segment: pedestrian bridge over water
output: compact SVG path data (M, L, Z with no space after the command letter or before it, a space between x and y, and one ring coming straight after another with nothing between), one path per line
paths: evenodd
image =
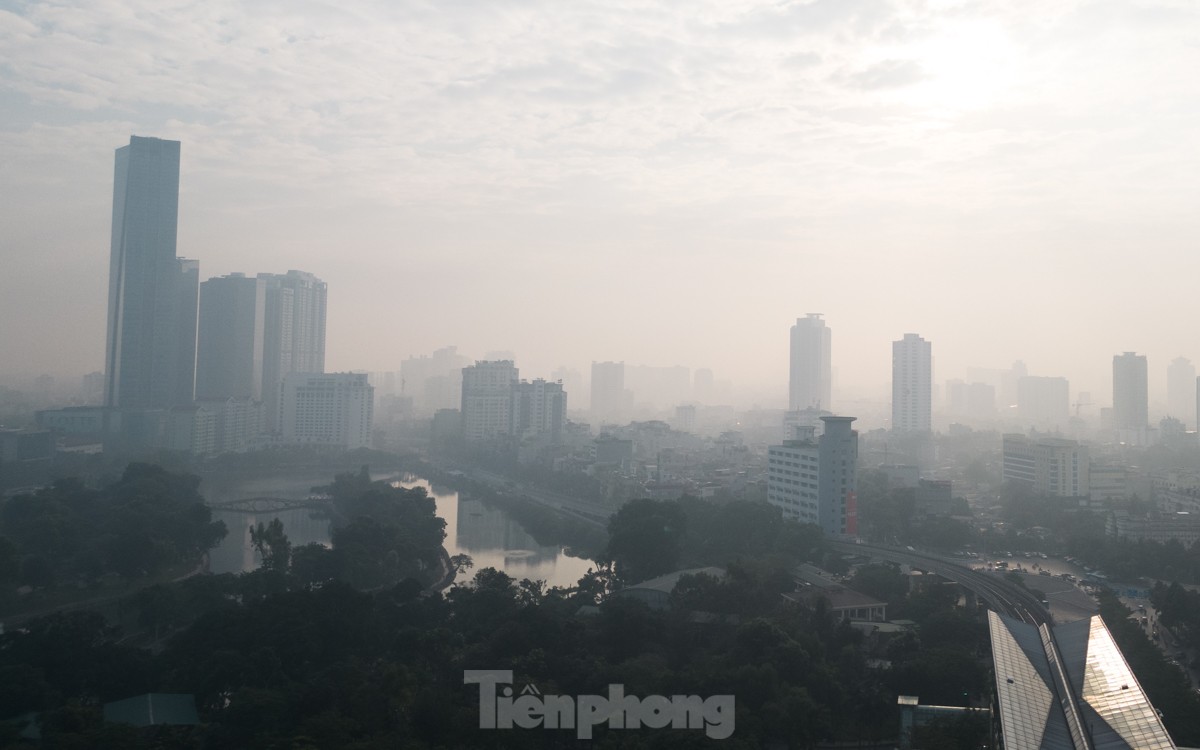
M307 508L316 509L332 509L332 499L326 496L311 496L303 499L293 499L269 497L262 497L244 498L209 504L210 509L251 514L260 514Z

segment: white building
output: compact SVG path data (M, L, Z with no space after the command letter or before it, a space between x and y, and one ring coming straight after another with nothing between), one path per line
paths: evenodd
M279 402L281 384L288 373L324 373L325 363L327 284L310 273L290 269L286 274L259 274L258 279L264 286L264 315L262 377L262 397L266 406L265 425L269 431L280 430Z
M798 438L768 449L768 501L782 510L785 519L818 524L829 535L857 534L856 483L858 446L858 434L850 427L855 417L823 416L824 433L817 439L814 427L796 427Z
M780 508L785 519L808 523L819 524L819 447L812 427L795 427L796 438L785 440L783 444L768 448L768 502Z
M1089 448L1075 441L1057 438L1042 438L1034 439L1018 434L1003 435L1003 480L1027 484L1038 494L1056 497L1084 498L1089 496Z
M462 386L461 409L464 439L468 442L487 440L511 433L513 387L518 384L518 370L510 359L493 361L477 361L474 365L462 368Z
M904 432L929 432L931 428L932 394L932 367L931 344L915 333L906 333L902 339L893 342L892 405L892 430Z
M796 411L807 409L829 409L831 402L831 331L825 324L820 313L808 313L805 318L798 318L795 325L790 329L790 355L789 410Z
M284 376L281 391L280 414L282 438L285 443L328 445L350 449L371 446L374 390L369 384L367 375L358 373L290 373Z

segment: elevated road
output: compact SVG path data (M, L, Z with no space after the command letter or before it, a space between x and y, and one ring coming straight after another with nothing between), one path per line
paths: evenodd
M838 552L873 557L906 565L938 574L973 592L994 610L1033 625L1051 624L1051 616L1036 595L1025 588L995 575L974 570L952 559L911 549L837 541L828 541L829 546Z

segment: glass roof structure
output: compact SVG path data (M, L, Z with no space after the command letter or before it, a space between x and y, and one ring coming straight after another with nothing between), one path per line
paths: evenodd
M1027 624L992 611L989 616L999 718L1006 750L1172 750L1176 747L1099 615L1053 628Z

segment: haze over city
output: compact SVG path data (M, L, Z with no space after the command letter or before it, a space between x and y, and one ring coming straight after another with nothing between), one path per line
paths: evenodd
M962 376L968 366L1002 368L1021 358L1034 374L1066 376L1073 389L1108 399L1111 355L1131 349L1149 355L1151 398L1162 395L1166 363L1180 355L1198 359L1195 324L1178 313L1200 270L1196 237L1198 12L1191 3L721 2L670 8L657 3L363 6L200 4L160 10L158 3L8 4L0 11L0 85L3 224L0 347L5 372L70 376L101 369L114 150L133 133L182 141L179 254L202 259L201 276L302 267L329 282L329 370L395 370L403 358L453 344L469 356L512 350L526 373L546 375L563 363L585 372L592 359L711 368L749 400L786 401L788 327L805 312L822 311L832 330L836 397L886 394L892 341L913 330L934 343L935 381Z

